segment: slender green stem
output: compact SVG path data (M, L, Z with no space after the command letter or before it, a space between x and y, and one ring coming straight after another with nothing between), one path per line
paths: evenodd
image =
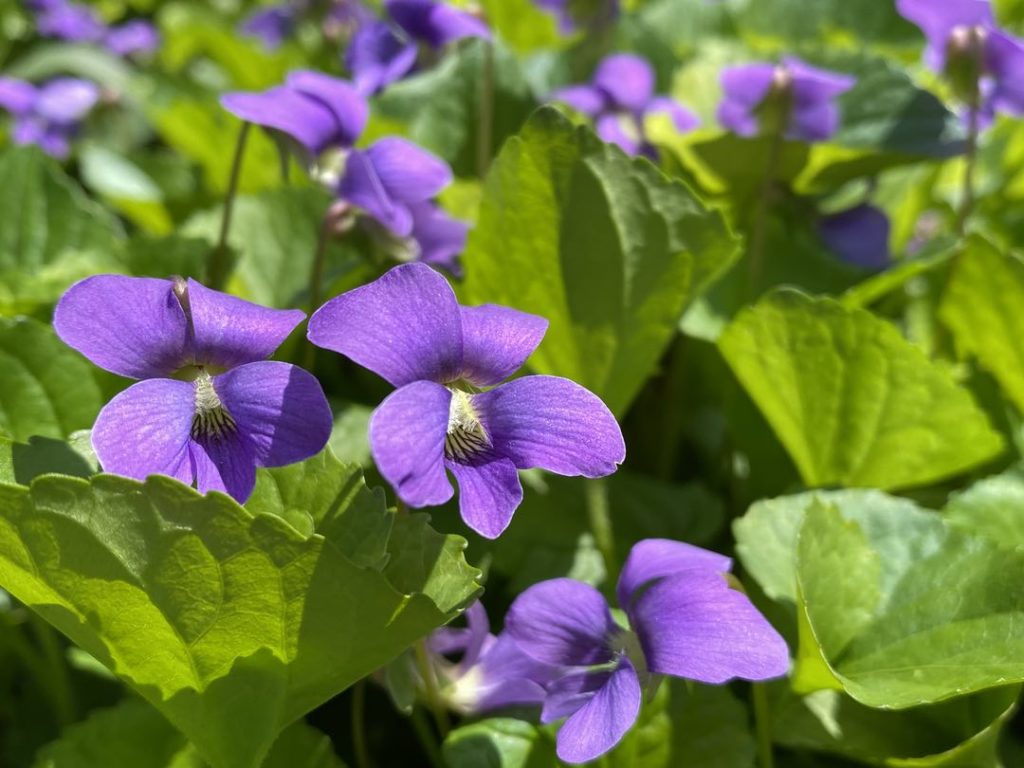
M208 266L207 282L210 288L221 289L227 280L229 254L228 241L235 202L237 195L242 164L251 124L244 121L238 135L227 188L217 244L211 254Z
M320 226L311 267L308 287L309 299L309 311L310 315L318 309L322 300L322 285L325 266L327 246L331 236L331 222L329 216L325 216ZM314 363L316 351L313 345L307 343L305 352L304 367L311 369Z
M73 723L77 719L76 706L65 654L56 633L45 621L34 613L30 613L30 621L46 662L50 688L59 722L63 725Z
M613 579L618 569L615 552L613 527L611 517L607 483L604 478L597 478L585 482L585 494L589 523L597 548L602 554L609 579Z
M756 291L763 270L764 252L767 235L768 218L777 177L784 143L783 132L777 131L770 135L769 155L757 201L748 251L750 292Z
M969 111L967 145L965 160L965 166L962 184L962 197L958 215L957 228L958 233L962 238L966 233L967 224L975 203L974 180L977 162L980 126L979 120L980 104L980 89L975 87L968 106Z
M425 695L439 733L442 740L446 737L450 729L449 718L440 694L437 680L428 658L425 639L420 639L414 646L414 651L417 667L424 686Z
M478 115L477 170L481 180L485 178L489 169L493 148L494 98L495 82L494 47L492 42L483 41Z
M366 738L365 702L366 698L366 685L365 680L361 680L355 684L353 690L351 730L357 768L373 768L373 763L369 753Z
M667 481L671 480L678 453L679 439L679 405L682 401L679 391L685 372L685 339L678 334L666 353L666 367L661 402L662 408L660 425L661 445L658 461L658 476Z
M433 768L444 768L443 762L439 748L421 708L417 706L413 708L411 716L411 722L422 747L430 763Z
M767 696L767 692L764 684L754 683L752 687L752 695L754 710L758 750L758 760L760 768L774 768L774 759L770 721L770 709Z

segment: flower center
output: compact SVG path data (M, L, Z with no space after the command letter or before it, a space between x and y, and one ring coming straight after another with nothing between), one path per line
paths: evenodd
M636 633L630 630L621 629L611 638L610 645L612 651L618 655L626 656L642 679L648 674L647 664L639 638Z
M195 409L191 429L191 437L196 440L207 439L218 439L226 435L237 431L236 422L223 405L213 386L212 377L206 371L200 371L195 380L195 388L194 403Z
M450 460L465 461L486 452L492 445L472 403L472 395L459 389L450 388L452 395L450 404L449 417L444 449L446 458Z

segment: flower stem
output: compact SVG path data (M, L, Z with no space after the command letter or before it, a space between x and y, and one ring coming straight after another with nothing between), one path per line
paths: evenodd
M784 143L782 130L777 130L770 135L769 153L764 175L758 196L748 251L749 265L749 292L753 295L756 290L763 270L764 252L767 235L768 216Z
M957 232L962 238L966 233L967 224L975 203L974 182L977 161L980 126L980 88L975 87L968 107L969 111L967 145L965 160L965 166L962 185L962 196L957 223Z
M489 169L491 158L493 137L495 76L494 53L493 43L482 40L483 50L482 54L478 117L477 166L478 174L481 180L485 178Z
M331 232L331 222L329 217L325 216L320 225L310 272L308 289L309 297L309 316L317 310L322 300L322 285L325 266L327 246ZM311 370L315 361L316 348L310 343L306 345L304 367Z
M444 768L440 751L421 708L415 705L411 715L411 720L413 728L430 763L433 768Z
M770 722L770 711L765 684L753 683L752 688L752 695L754 710L758 750L758 763L761 768L774 768L774 760Z
M237 140L228 183L217 244L212 252L208 266L207 282L210 287L218 290L222 288L227 279L229 252L227 244L235 202L237 195L242 163L249 133L251 128L251 123L243 122Z
M609 580L613 579L618 570L615 553L613 527L611 518L607 484L605 478L596 478L585 482L585 494L588 517L591 531L598 549L601 553L605 563L605 567Z
M360 680L355 685L353 689L351 724L353 744L357 768L374 768L368 749L366 739L365 701L366 697L366 685L365 680Z
M47 622L33 612L29 612L30 622L44 657L47 671L48 683L58 719L61 725L67 725L76 721L77 717L73 689L71 685L66 658L57 635Z
M415 642L414 651L418 671L423 682L427 702L431 710L437 729L442 740L446 737L450 729L450 722L441 697L434 671L429 662L425 638Z

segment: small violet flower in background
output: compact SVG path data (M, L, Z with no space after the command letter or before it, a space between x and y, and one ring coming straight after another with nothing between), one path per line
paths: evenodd
M299 151L307 165L312 165L322 153L331 148L346 148L352 146L365 127L369 113L365 100L348 82L312 70L299 70L289 73L284 84L261 92L230 92L221 96L220 103L225 109L241 119L261 126L273 132L275 136L289 141Z
M298 17L302 9L296 2L286 2L280 4L261 7L255 10L243 20L237 29L242 35L256 39L268 50L274 50L278 48L293 34Z
M720 75L724 96L718 110L718 121L726 128L743 137L782 134L787 139L810 142L827 140L839 129L841 114L836 98L856 85L853 77L812 67L793 57L784 57L781 64L757 63L725 68Z
M427 641L428 659L439 683L441 696L451 709L463 715L473 715L513 706L540 706L545 698L545 685L556 678L559 672L558 668L538 661L523 652L507 633L496 636L490 633L487 614L481 602L476 602L465 611L467 628L444 627L435 631Z
M54 327L60 339L103 369L139 381L113 398L101 411L92 430L92 445L104 470L140 480L152 474L167 474L202 491L224 491L243 503L254 489L256 466L280 466L300 461L319 452L325 445L332 427L331 411L318 381L305 370L286 363L266 360L305 317L302 311L269 309L207 288L194 281L100 275L77 282L61 298L55 310Z
M823 243L844 262L867 270L880 271L889 266L891 259L889 244L891 227L889 219L881 209L868 204L860 204L844 211L819 217L818 231Z
M100 88L90 81L74 78L58 78L38 86L14 78L0 77L0 107L10 113L14 120L12 139L17 144L34 144L50 155L63 160L69 153L71 140L78 133L81 123L100 99Z
M109 28L94 9L84 4L63 0L31 0L28 7L35 13L37 31L41 36L75 42L103 45L112 53L122 57L153 52L159 45L159 33L150 22L138 18Z
M345 162L345 170L336 187L339 197L362 210L402 243L409 258L444 268L453 275L460 274L456 257L464 248L469 226L451 217L431 200L452 181L452 170L442 159L402 138L386 137L363 149L350 151Z
M650 64L642 57L631 54L612 54L600 63L590 84L576 85L561 89L553 93L550 98L567 104L575 110L594 119L597 133L604 141L616 144L629 154L655 156L655 150L646 138L644 124L647 117L656 114L667 114L681 133L699 126L699 120L694 114L672 99L654 94L655 76Z
M385 0L384 7L391 21L376 20L362 25L353 37L345 55L345 64L360 92L371 96L412 71L420 57L419 45L435 51L457 40L472 37L491 39L491 32L485 23L475 16L445 3L432 0Z
M527 655L546 663L571 668L549 686L541 718L544 724L568 717L557 734L557 755L567 763L584 763L612 749L634 725L641 709L642 691L655 675L669 675L718 685L732 679L763 680L785 675L790 664L787 644L743 593L731 588L725 577L732 563L728 557L679 542L649 538L634 545L619 577L616 596L629 621L628 629L616 623L603 596L591 586L565 577L534 584L515 599L506 616L505 630Z
M562 475L597 477L611 474L624 459L625 447L617 421L600 399L577 383L554 376L528 376L499 383L517 371L540 342L548 325L543 318L498 305L461 307L446 279L425 264L407 264L393 268L378 280L329 300L309 321L308 338L316 345L345 355L398 387L372 414L369 429L370 446L378 468L403 502L414 508L442 504L454 495L445 469L453 474L460 488L460 515L473 531L494 539L506 528L523 497L517 470L538 467Z
M105 36L103 43L108 50L118 56L125 57L142 54L148 54L156 51L160 43L160 36L154 25L147 21L140 19L136 19L111 27Z
M958 95L969 107L976 105L981 126L987 125L998 111L1018 117L1024 115L1024 41L998 28L988 0L897 0L897 9L902 16L920 27L927 39L925 62L935 71L947 75Z
M536 6L555 15L558 21L559 31L564 35L579 31L598 29L612 23L618 18L620 11L620 0L597 0L586 4L573 0L533 0Z

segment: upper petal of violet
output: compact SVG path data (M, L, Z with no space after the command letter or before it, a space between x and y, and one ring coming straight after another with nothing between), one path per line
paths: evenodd
M655 81L654 72L648 61L639 55L622 53L608 56L601 61L594 75L593 85L606 94L614 109L629 111L635 113L641 113L653 98Z
M491 32L484 22L471 14L441 2L430 0L386 0L384 6L391 17L410 37L423 42L435 49L457 40L469 37L491 39Z
M188 283L188 299L194 332L193 351L195 363L202 365L212 365L225 369L269 358L306 315L300 310L281 310L264 307L225 293L210 289L189 278Z
M564 103L581 113L588 116L593 117L608 108L608 98L604 92L588 84L569 86L555 91L549 96L550 100Z
M480 306L459 308L461 320L463 343L462 377L477 386L489 386L499 383L519 370L541 341L548 327L548 321L542 317L503 306L490 304Z
M474 396L473 402L488 433L495 453L509 458L521 469L539 467L555 473L570 476L600 477L613 473L625 457L625 445L619 425L607 407L597 396L570 380L551 376L525 376Z
M989 0L897 0L896 9L903 17L919 26L926 36L928 43L925 57L929 66L940 72L944 69L949 38L954 29L959 26L980 26L987 29L993 27L995 22Z
M353 79L356 88L364 95L372 95L392 83L399 80L414 68L418 55L418 50L415 44L398 36L390 24L382 21L376 21L361 25L353 37L346 51L345 64Z
M398 389L386 398L372 415L369 426L369 441L374 460L380 473L395 489L400 499L410 506L419 507L442 504L452 497L453 490L445 472L444 457L444 444L448 423L451 394L447 388L429 381L416 381Z
M297 70L289 73L286 79L286 86L312 99L317 100L329 110L335 119L336 130L331 143L338 146L347 147L353 145L365 128L369 114L369 108L364 98L355 87L341 79L310 70Z
M559 578L534 584L519 595L510 607L505 620L505 629L527 654L543 663L568 666L588 666L610 662L613 657L609 644L612 636L617 630L604 597L591 586L569 578Z
M225 109L241 119L263 127L279 131L299 143L314 157L333 144L338 131L336 119L332 111L318 99L310 98L295 90L284 86L278 86L262 92L230 92L221 96L220 103Z
M986 43L986 68L995 81L995 86L989 98L989 102L993 108L1011 115L1018 116L1024 115L1024 40L1020 39L999 31L990 31Z
M633 546L621 571L617 587L617 598L621 607L627 610L638 589L654 580L692 569L702 570L719 575L727 573L731 566L731 559L721 554L682 542L665 539L645 539Z
M638 635L648 667L652 672L717 684L736 678L760 680L782 676L788 671L789 659L787 644L744 594L730 587L722 574L700 569L691 569L656 581L636 596L627 610L632 628Z
M425 264L412 263L395 267L375 281L331 299L313 315L309 322L308 337L315 345L343 354L399 387L421 379L444 383L457 379L462 369L462 331L459 307L453 291L444 277Z
M54 327L58 337L98 366L118 375L139 379L169 376L189 361L191 349L187 332L187 319L169 280L115 275L100 275L87 278L71 286L58 302L54 315Z
M469 227L466 222L453 218L434 202L424 201L406 206L412 217L412 228L410 236L418 248L418 261L442 268L457 278L461 272L457 258L465 248Z

